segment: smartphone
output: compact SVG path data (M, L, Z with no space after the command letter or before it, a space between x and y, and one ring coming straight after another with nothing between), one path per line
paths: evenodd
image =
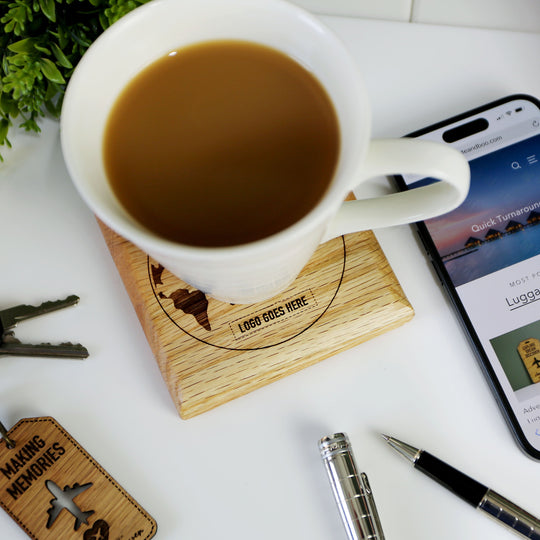
M459 150L469 162L471 173L471 186L466 200L456 209L444 215L415 224L426 253L453 305L506 419L521 448L531 457L540 460L540 101L528 95L512 95L410 134L411 137L445 143ZM437 181L431 178L405 175L395 177L399 190L408 190Z

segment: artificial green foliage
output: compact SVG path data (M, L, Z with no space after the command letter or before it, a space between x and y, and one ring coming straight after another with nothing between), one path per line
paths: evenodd
M20 127L27 131L39 132L38 118L48 113L55 117L59 116L66 84L79 60L86 50L102 31L130 11L149 0L0 0L0 144L10 146L8 134L11 127Z

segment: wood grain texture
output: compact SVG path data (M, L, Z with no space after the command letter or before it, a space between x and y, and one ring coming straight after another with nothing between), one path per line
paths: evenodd
M170 273L132 244L100 223L104 237L128 292L178 412L185 419L195 416L399 326L411 319L414 313L383 253L373 233L366 231L337 238L322 244L290 289L267 301L251 305L231 305L208 298Z
M152 538L158 529L156 523L138 503L52 418L48 417L22 419L7 433L15 443L15 448L9 448L4 440L0 440L0 504L30 537L37 540L104 540L108 539L145 540ZM68 498L61 501L63 494Z

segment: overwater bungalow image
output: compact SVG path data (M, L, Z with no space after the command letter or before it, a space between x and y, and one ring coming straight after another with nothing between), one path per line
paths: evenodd
M502 237L503 233L497 230L493 229L489 229L485 236L485 241L491 241Z
M512 233L517 232L523 230L524 226L520 223L516 221L510 220L505 229L506 233Z
M532 211L529 215L527 219L527 223L530 224L536 224L540 222L540 213L536 212L537 211Z
M482 244L483 242L483 240L479 238L473 237L469 237L469 238L465 243L465 248L469 248L476 247Z

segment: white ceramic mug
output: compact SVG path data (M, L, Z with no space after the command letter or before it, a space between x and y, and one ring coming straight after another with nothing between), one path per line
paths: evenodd
M369 229L418 221L450 211L463 201L468 191L470 174L467 162L457 151L435 143L404 139L370 141L371 117L368 97L356 63L339 39L315 17L295 6L281 0L153 0L125 16L103 33L88 50L75 70L66 91L61 117L61 137L64 156L70 174L83 199L104 223L140 248L188 284L218 299L233 303L252 303L270 298L290 285L321 243L339 235ZM134 76L149 64L173 50L188 44L216 39L239 39L263 44L285 52L315 74L330 96L338 116L341 141L340 156L333 180L323 199L302 219L278 233L253 243L223 248L199 248L174 243L157 236L138 223L125 211L112 192L106 177L102 154L104 127L110 110L119 93ZM397 173L416 173L443 181L408 192L343 203L348 192L370 177Z

